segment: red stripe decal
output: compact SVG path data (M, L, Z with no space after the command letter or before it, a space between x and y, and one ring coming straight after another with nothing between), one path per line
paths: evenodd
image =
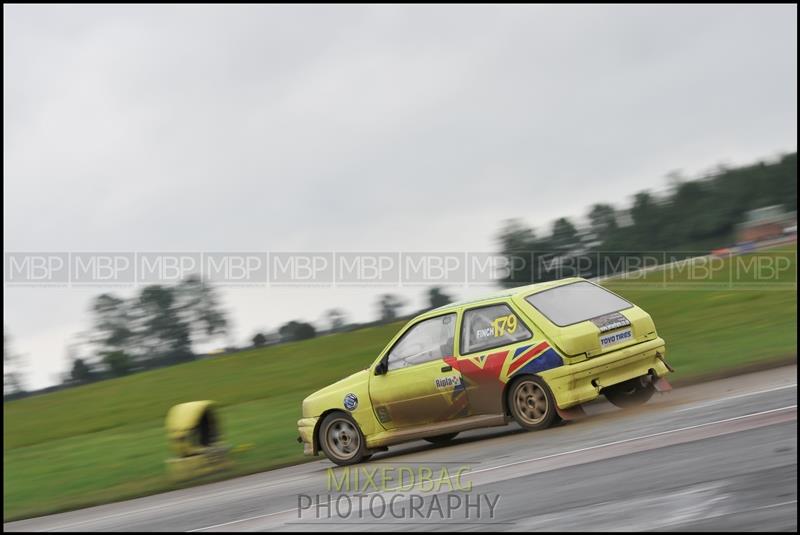
M537 345L513 361L510 366L508 371L508 375L512 374L521 367L532 360L549 347L548 342L542 342Z

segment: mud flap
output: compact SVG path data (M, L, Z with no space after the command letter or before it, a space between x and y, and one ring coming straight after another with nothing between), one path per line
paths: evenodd
M662 377L655 380L653 383L654 388L659 392L668 392L672 390L672 386L666 379Z
M566 409L562 409L556 406L556 410L559 416L564 420L574 420L582 418L586 416L586 414L581 405L579 405Z

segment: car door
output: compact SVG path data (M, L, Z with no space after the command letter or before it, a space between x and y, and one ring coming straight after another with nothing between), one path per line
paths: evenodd
M542 333L507 300L468 308L463 311L458 356L447 360L462 374L462 382L465 386L471 413L476 415L485 414L500 414L503 410L502 398L505 385L516 373L535 373L560 365L562 360L550 347Z
M377 417L385 429L397 429L448 420L466 415L468 408L460 373L444 360L454 355L456 312L422 320L409 327L388 351L385 356L386 372L380 375L372 375L370 381L370 397Z

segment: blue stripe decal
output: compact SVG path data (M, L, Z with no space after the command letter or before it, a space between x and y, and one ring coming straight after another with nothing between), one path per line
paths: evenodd
M514 353L513 358L517 357L532 346L532 344L530 345L522 346L516 349Z
M536 373L558 367L563 365L563 362L561 358L552 348L549 348L515 372L514 375L521 373Z

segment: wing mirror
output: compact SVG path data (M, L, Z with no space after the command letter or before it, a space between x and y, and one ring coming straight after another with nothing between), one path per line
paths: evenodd
M388 371L387 361L384 359L379 362L375 367L374 372L375 375L383 375L387 373Z

